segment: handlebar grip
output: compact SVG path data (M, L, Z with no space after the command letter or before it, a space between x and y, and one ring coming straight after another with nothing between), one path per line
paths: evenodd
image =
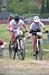
M49 31L47 29L45 33L48 33Z
M28 32L28 30L25 30L25 32Z

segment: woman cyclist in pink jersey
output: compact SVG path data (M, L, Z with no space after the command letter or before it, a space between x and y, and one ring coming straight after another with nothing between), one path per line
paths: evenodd
M15 37L15 33L12 31L17 30L17 28L21 27L19 26L24 26L22 27L26 28L26 25L23 20L20 19L18 15L17 15L13 18L15 19L13 19L9 22L8 29L10 32L10 41L12 45L13 42Z

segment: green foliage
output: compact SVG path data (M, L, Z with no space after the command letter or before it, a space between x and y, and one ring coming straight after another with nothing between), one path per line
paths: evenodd
M45 13L45 14L49 13L49 0L42 0L41 11L41 13Z
M49 16L48 12L47 14L45 13L43 13L39 15L41 19L42 18L48 18Z
M1 34L0 39L6 40L4 41L9 41L9 31L7 29L7 25L6 24L2 24L2 26L0 23L0 36Z
M46 8L48 14L49 12L49 0L47 0L46 3Z
M39 13L39 9L38 5L34 3L34 0L21 0L23 1L15 0L9 0L7 4L7 11L8 11L20 14L28 13L26 14L31 13L29 14L34 13Z
M1 10L2 4L2 0L0 0L0 12Z
M49 16L49 0L42 0L41 10L40 17L43 18L48 18Z
M36 14L40 12L39 6L35 3L34 3L32 7L32 12L30 13L35 13Z
M44 3L45 5L45 0L42 0L41 9L41 13L44 13L45 12L45 8Z

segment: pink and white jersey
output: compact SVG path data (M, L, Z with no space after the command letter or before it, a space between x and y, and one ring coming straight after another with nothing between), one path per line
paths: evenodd
M16 21L13 19L12 19L9 24L9 29L11 26L13 30L19 28L17 27L22 27L20 26L24 25L24 21L20 19L17 25Z

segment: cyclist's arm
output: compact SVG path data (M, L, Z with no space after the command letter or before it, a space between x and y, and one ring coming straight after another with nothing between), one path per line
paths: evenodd
M27 30L27 26L24 21L20 19L20 22L19 22L22 26L21 25L22 29L23 29Z
M11 31L12 30L14 29L13 23L14 24L12 19L9 23L8 28L7 26L7 30Z
M26 30L26 24L24 22L23 26Z
M9 31L11 26L9 24L7 27L8 32Z
M46 27L43 27L43 30L46 31Z
M29 34L30 33L32 33L33 27L33 22L30 26Z
M42 27L45 33L46 29L46 27L45 26L41 21L40 24Z

